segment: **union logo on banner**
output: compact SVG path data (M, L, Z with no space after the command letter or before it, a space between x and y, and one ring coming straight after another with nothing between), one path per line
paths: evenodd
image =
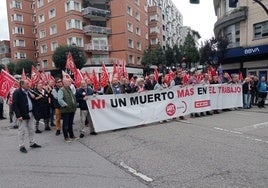
M5 98L6 98L10 90L14 85L16 81L14 77L13 77L8 73L6 71L2 70L0 76L0 96L4 97Z

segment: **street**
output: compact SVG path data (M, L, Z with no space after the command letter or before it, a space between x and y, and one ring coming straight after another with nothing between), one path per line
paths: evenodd
M62 135L55 137L55 131L45 132L39 135L35 135L38 143L43 147L39 149L30 149L27 154L20 153L17 144L17 130L9 128L9 120L1 120L1 131L0 144L1 148L0 173L0 187L131 187L231 187L268 187L268 107L261 109L254 107L249 110L241 109L199 118L191 118L187 115L187 120L173 120L163 123L158 123L126 129L101 133L95 136L89 135L71 143L65 143ZM78 131L79 113L76 113L75 124L75 132L78 137Z

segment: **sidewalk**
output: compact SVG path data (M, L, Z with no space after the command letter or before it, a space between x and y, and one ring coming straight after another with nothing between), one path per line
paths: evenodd
M0 187L11 188L17 188L31 187L35 188L62 187L66 188L81 187L103 188L106 187L131 187L135 188L139 187L147 187L147 186L115 165L109 162L87 147L78 141L74 141L71 143L65 143L62 134L59 136L55 136L55 130L43 132L42 134L35 134L36 142L42 146L42 148L32 149L26 144L27 154L19 152L17 135L18 129L9 129L9 120L1 120L0 123L0 149L1 147L0 156ZM82 139L87 139L86 137Z

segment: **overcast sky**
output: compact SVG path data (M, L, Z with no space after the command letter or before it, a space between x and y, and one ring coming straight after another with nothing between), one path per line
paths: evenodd
M200 39L203 40L209 39L214 35L213 30L214 24L216 21L216 17L214 11L213 5L213 1L211 0L200 0L200 4L197 5L189 3L189 0L173 0L180 12L182 13L183 17L183 25L185 26L189 26L194 30L198 31L202 38ZM0 7L0 40L9 40L8 26L7 21L6 4L6 0L1 0Z

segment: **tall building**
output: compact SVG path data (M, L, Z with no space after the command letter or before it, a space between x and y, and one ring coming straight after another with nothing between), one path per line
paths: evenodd
M2 41L0 41L0 64L6 65L11 62L10 44L10 41L4 40Z
M182 16L171 0L166 0L162 1L158 0L69 0L65 1L53 0L6 0L7 4L9 28L11 44L11 57L13 61L27 58L39 63L41 69L50 70L56 69L52 60L52 56L57 47L65 45L74 45L81 48L85 52L87 59L86 66L95 66L99 67L103 62L108 65L113 63L117 59L124 59L129 67L129 71L135 73L140 72L143 52L150 44L155 45L159 43L165 48L166 44L172 46L179 43L181 39L179 32L182 25Z
M252 0L238 0L237 4L229 4L230 1L222 0L214 0L214 7L217 18L217 20L214 26L214 30L215 36L221 35L227 37L229 41L229 45L224 59L224 63L222 64L223 70L227 70L231 73L237 73L241 71L245 74L264 76L267 78L268 64L268 26L267 15L264 9L257 3ZM260 1L267 7L268 7L268 1Z

